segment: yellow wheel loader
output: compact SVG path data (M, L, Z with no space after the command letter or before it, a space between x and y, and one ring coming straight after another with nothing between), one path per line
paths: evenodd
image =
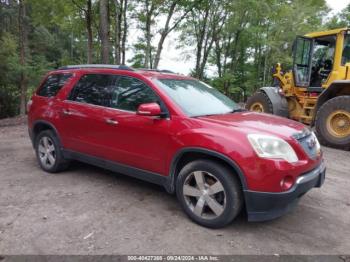
M345 149L350 149L350 28L342 28L333 30L320 32L310 33L304 36L297 36L293 46L293 68L288 72L283 72L280 64L277 64L273 71L274 85L269 87L262 87L255 94L248 98L246 108L253 111L269 113L290 118L315 127L317 135L321 143L328 146Z

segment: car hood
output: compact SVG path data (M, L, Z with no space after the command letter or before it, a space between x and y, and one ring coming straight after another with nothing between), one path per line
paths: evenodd
M305 129L304 125L298 122L284 118L268 114L245 111L243 112L239 112L221 115L201 116L197 118L209 122L221 125L228 126L233 126L244 130L245 128L247 132L256 132L260 133L278 135L276 136L290 137L294 134L299 133Z

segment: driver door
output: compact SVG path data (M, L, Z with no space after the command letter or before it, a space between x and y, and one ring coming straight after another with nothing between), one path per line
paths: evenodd
M114 86L112 94L112 100L109 107L105 108L103 113L106 120L109 124L104 128L103 133L105 137L104 145L106 149L106 158L121 164L160 174L166 174L167 170L165 165L170 137L170 126L171 120L167 118L143 116L136 113L137 109L140 104L154 102L160 103L165 113L167 110L162 104L161 100L152 88L147 85L139 79L128 76L120 76L117 82Z
M313 40L314 39L302 36L297 36L294 46L294 57L293 70L295 85L299 87L309 87L310 83L311 73L311 63L313 44Z

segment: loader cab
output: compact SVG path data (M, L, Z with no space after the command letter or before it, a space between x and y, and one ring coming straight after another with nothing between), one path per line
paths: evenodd
M278 84L271 87L262 87L255 94L248 98L246 105L247 109L260 112L271 113L282 116L286 116L297 121L307 124L314 125L318 136L324 145L345 149L350 148L350 28L339 28L326 31L313 32L309 33L304 36L298 36L293 45L293 66L291 71L283 73L279 63L273 72L273 78Z
M322 84L326 82L330 73L332 72L333 68L336 43L336 35L328 35L325 36L314 38L303 36L298 36L293 46L293 56L294 60L293 65L293 72L295 84L298 87L304 87L314 91L322 92ZM350 46L349 48L349 54L350 52Z

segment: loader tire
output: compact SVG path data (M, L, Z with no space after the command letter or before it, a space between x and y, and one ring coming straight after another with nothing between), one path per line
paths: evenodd
M257 112L264 113L268 113L273 114L273 107L272 103L269 98L266 94L265 92L260 91L258 92L257 92L250 97L248 99L246 105L246 109Z
M348 150L350 150L350 96L339 96L329 100L322 105L318 111L316 115L315 125L316 129L316 133L319 140L322 145Z

